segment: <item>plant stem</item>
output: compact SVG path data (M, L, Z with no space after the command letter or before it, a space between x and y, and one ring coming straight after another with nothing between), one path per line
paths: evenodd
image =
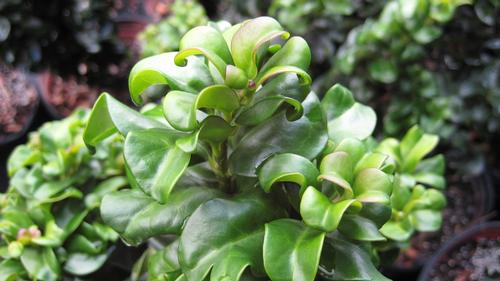
M228 170L227 157L227 141L217 144L211 143L211 156L209 159L209 163L212 169L218 180L220 189L226 192L231 192L231 176Z

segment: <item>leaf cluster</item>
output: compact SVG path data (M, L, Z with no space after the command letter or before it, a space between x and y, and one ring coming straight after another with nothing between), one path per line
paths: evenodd
M122 144L115 138L109 139L100 144L95 155L91 155L83 143L82 135L89 115L89 111L79 110L66 119L44 124L39 131L32 133L27 144L18 146L11 155L8 161L8 171L10 178L10 186L6 193L1 194L0 231L1 236L0 251L0 280L61 280L63 275L76 276L86 275L99 269L107 259L118 236L116 232L104 224L100 218L98 211L102 197L107 193L127 185L126 179L123 175Z
M167 238L164 247L150 253L140 261L134 278L140 277L142 265L146 264L149 280L308 280L387 280L378 270L378 244L389 241L382 230L397 208L393 203L414 204L405 197L393 199L394 189L400 189L400 178L424 184L445 184L436 179L435 172L419 165L420 160L435 146L437 139L414 128L403 141L392 146L382 142L379 153L368 140L376 125L376 115L372 109L356 101L350 91L340 85L331 86L321 101L310 88L312 80L307 71L312 57L308 44L300 37L292 36L272 17L259 17L235 25L222 31L212 26L201 26L191 29L180 40L178 52L168 52L143 59L134 66L129 77L129 87L132 100L139 105L143 103L142 95L150 86L167 85L169 90L159 105L147 105L139 112L127 107L107 94L101 95L93 109L83 136L85 142L91 150L103 140L117 133L124 138L123 156L131 188L108 193L103 199L101 212L104 222L115 230L128 244L137 245L151 239ZM394 155L385 152L385 146L397 150ZM426 201L438 196L422 195ZM421 187L408 186L408 190L415 190Z

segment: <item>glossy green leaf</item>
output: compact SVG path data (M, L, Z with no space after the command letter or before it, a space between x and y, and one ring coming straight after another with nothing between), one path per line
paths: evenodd
M128 134L124 146L124 157L132 173L140 186L145 193L150 194L157 200L164 203L168 198L170 193L176 182L188 165L190 158L190 154L183 151L176 146L174 142L177 136L173 135L170 131L163 129L149 129L151 130L134 131Z
M253 126L263 122L274 115L279 109L285 106L289 109L287 112L287 118L291 121L296 120L301 117L303 113L303 109L302 104L298 101L294 99L283 96L272 96L261 99L245 110L240 113L237 118L236 121L238 124L248 126Z
M85 130L83 135L83 139L86 145L91 148L95 147L99 142L117 132L117 131L124 135L133 130L155 128L164 128L165 126L161 123L153 119L144 116L121 103L107 93L102 93L94 105Z
M82 234L75 234L69 242L66 248L68 252L73 253L80 253L90 255L96 255L101 253L104 249L104 245L101 240L96 240L98 241L92 240L96 237L87 237ZM92 229L92 226L88 227L88 223L86 228ZM88 236L94 236L95 232ZM82 230L84 227L82 224Z
M156 201L142 192L133 190L124 190L111 193L105 196L101 208L101 215L105 223L111 227L116 231L130 244L137 245L152 237L165 234L174 234L179 235L185 219L189 216L203 203L221 195L218 190L198 187L191 187L173 192L169 198L163 204ZM127 206L127 208L122 208L119 206Z
M7 161L7 169L9 177L11 177L20 169L28 165L32 164L36 162L40 159L40 153L32 149L26 145L18 145L12 152L9 157Z
M260 17L244 22L241 26L234 34L231 41L231 51L234 63L239 68L245 71L248 77L253 80L257 73L257 51L259 47L275 38L281 37L286 40L289 36L289 33L282 31L281 25L274 19L270 17Z
M398 140L394 138L387 138L380 142L380 144L376 147L375 151L378 152L385 154L389 156L394 159L397 163L401 163L403 158L403 156L401 153Z
M302 222L290 219L283 219L270 222L266 226L264 242L264 264L266 272L271 280L282 281L314 281L316 275L324 239L325 233L304 225Z
M223 31L223 36L225 40L228 47L231 47L231 43L232 39L233 38L235 33L241 28L242 24L246 22L246 21L241 22L243 23L238 23L233 25L227 29Z
M284 96L302 102L307 97L310 92L310 85L305 85L301 84L297 75L288 73L278 75L269 81L254 94L254 104L263 99L274 96Z
M431 210L416 210L411 214L414 225L416 230L421 231L435 231L439 230L442 224L443 219L441 211Z
M345 138L335 147L333 152L344 152L348 154L351 163L348 167L355 167L354 174L358 174L356 170L360 170L360 166L364 166L363 161L359 162L366 156L370 156L366 152L366 148L362 141L355 138Z
M84 204L81 202L77 202L68 200L63 202L61 208L60 206L60 211L55 216L57 226L64 230L66 237L73 233L80 226L82 222L88 214L89 210L85 208Z
M352 94L348 89L343 86L339 84L336 84L330 88L323 99L322 106L326 114L328 119L333 119L341 115L352 107L356 102Z
M175 52L171 52L149 57L138 62L132 69L129 76L129 90L133 101L137 104L141 104L143 99L139 96L148 88L154 85L168 85L171 90L177 90L192 93L196 93L213 83L213 81L207 66L204 64L203 59L195 57L189 57L185 66L180 67L175 64L174 59L177 53Z
M269 192L274 183L281 182L292 182L298 184L302 192L303 192L308 185L317 186L317 179L319 172L313 163L311 163L308 159L298 155L289 153L279 154L271 157L259 168L257 172L260 184L264 191Z
M334 183L338 185L347 190L351 189L351 183L354 177L353 172L353 162L349 154L342 151L331 153L324 157L320 164L321 179L325 179Z
M382 168L388 157L387 155L380 153L368 153L363 156L363 157L356 165L354 169L354 174L357 174L363 170L371 168L380 169Z
M353 243L339 237L328 237L325 242L323 254L327 254L333 258L321 265L323 269L321 273L327 276L328 280L353 280L391 281L379 272L372 262L369 253L359 246Z
M270 58L259 71L259 73L255 80L257 81L261 79L268 71L275 67L280 66L294 66L299 68L303 70L307 70L310 64L311 60L311 53L309 47L307 43L303 38L299 37L292 37L285 43L283 47Z
M435 148L439 140L439 137L435 135L425 134L421 129L415 126L409 130L401 142L400 146L403 161L401 165L401 172L411 173L415 170L421 160L429 153Z
M196 99L196 95L187 92L179 91L170 91L163 100L163 109L164 115L171 126L180 131L193 131L197 127L196 112L194 106Z
M363 202L380 203L384 204L389 202L389 198L392 191L392 182L389 176L385 173L377 169L371 168L362 171L357 175L354 181L353 187L354 193L357 199Z
M403 210L403 209L411 198L411 191L410 189L411 187L407 185L403 185L399 184L399 177L398 179L397 177L396 182L393 186L393 191L391 195L391 202L392 208L396 209L397 210Z
M326 113L328 122L328 132L330 139L337 143L346 138L356 138L363 140L372 134L376 124L376 113L369 107L353 101L352 93L344 87L338 84L328 90L321 102L321 106ZM334 110L331 108L337 108Z
M236 128L232 126L228 123L222 118L214 115L210 115L202 121L200 128L200 137L201 139L219 143L225 141L231 135L235 132Z
M435 210L439 210L443 209L446 205L447 200L446 199L445 195L440 191L433 189L427 189L425 193L425 196L429 203L428 202L428 207L431 209Z
M445 163L443 155L436 155L436 156L423 160L418 164L413 177L418 182L425 185L440 189L445 189L446 181L444 176L445 168Z
M21 262L31 278L36 279L51 281L59 280L61 273L61 269L58 261L57 260L56 256L51 248L32 248L30 247L25 249L21 257Z
M203 108L220 110L228 114L240 107L239 100L237 95L233 90L228 87L224 85L214 85L208 87L204 89L198 94L194 107L197 109Z
M186 50L198 50L206 56L216 67L223 76L225 76L225 69L227 64L234 64L228 46L225 41L222 34L214 28L209 26L198 26L187 32L181 39L179 48L180 52L176 59Z
M235 92L226 86L224 85L213 85L204 89L197 95L186 92L178 91L172 91L167 94L163 101L163 111L166 118L170 125L176 129L182 131L192 131L196 129L198 125L196 110L201 108L210 109L214 109L222 111L227 114L229 114L239 107L239 99Z
M108 257L108 253L104 253L99 255L91 255L80 253L70 253L64 265L64 270L74 275L79 276L87 275L94 272L100 268L106 261Z
M283 74L288 73L293 73L297 75L299 79L300 85L309 85L312 83L312 79L307 72L303 70L300 68L293 66L277 66L271 68L265 72L262 72L262 74L259 78L255 83L256 87L262 85L266 82L273 77Z
M226 66L224 84L233 89L242 89L247 87L249 82L245 72L242 70L232 65L228 65Z
M291 153L299 155L309 159L315 158L323 149L327 141L327 136L325 120L318 100L314 93L311 93L302 104L304 108L304 114L300 119L293 121L287 120L285 112L276 115L247 132L241 141L235 148L229 159L229 164L230 168L235 174L250 177L255 176L257 167L266 159L273 154L286 153Z
M364 241L385 241L386 239L378 230L377 225L372 221L364 217L356 215L344 215L338 227L340 233L341 233L348 238L353 240Z
M405 241L409 239L414 230L414 229L409 219L405 219L401 221L394 221L392 220L386 223L380 230L381 233L385 236L393 240L398 241Z
M262 254L262 248L264 233L264 224L274 219L285 216L284 212L273 203L258 193L245 194L243 193L229 200L221 199L215 199L202 204L188 219L180 236L179 253L179 259L182 270L187 280L196 281L202 281L208 275L211 268L210 280L219 280L223 278L238 281L246 268L250 267L253 273L263 275Z
M323 194L314 187L308 187L302 197L300 204L300 213L305 223L310 226L326 232L331 232L336 230L344 214L351 205L354 209L358 209L362 206L360 203L353 199L336 202L332 202Z
M359 213L359 215L367 218L374 222L377 226L377 229L380 229L391 217L392 213L391 206L383 205L385 204L373 203L363 203L363 207Z

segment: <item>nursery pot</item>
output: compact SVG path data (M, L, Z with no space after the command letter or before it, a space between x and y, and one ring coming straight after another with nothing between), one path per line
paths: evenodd
M76 77L71 77L64 79L61 77L48 71L38 74L37 79L40 95L44 106L53 118L58 119L68 116L77 108L80 107L90 108L97 97L97 90L83 83L77 81Z
M494 221L473 226L445 244L441 248L433 257L425 267L419 277L418 281L455 280L469 281L470 280L498 280L500 277L500 221Z
M402 252L393 265L385 269L388 274L393 276L415 274L435 252L439 249L442 244L474 225L478 223L486 221L490 216L495 207L495 195L493 174L490 170L486 169L483 173L477 176L469 178L465 178L455 174L447 177L448 183L445 192L448 201L447 206L443 211L443 225L441 230L436 232L424 232L416 233L412 238L410 247Z
M38 109L39 101L36 85L29 75L23 71L0 64L0 147L13 142L25 135L29 128Z

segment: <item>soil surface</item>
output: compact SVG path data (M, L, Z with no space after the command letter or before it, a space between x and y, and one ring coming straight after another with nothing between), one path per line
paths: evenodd
M69 77L65 79L57 75L47 72L40 75L40 80L42 88L43 97L45 101L57 117L64 117L70 115L76 108L81 107L90 108L97 97L97 90L83 83L79 83L75 77Z
M410 247L402 253L396 262L396 266L400 268L407 268L409 269L422 264L433 254L439 249L442 244L455 236L469 226L477 223L486 219L482 209L485 201L482 193L483 189L479 188L475 182L471 180L463 180L457 175L448 176L448 184L445 193L447 200L447 206L443 211L443 224L441 230L437 232L427 233L418 233L413 236Z
M10 136L19 133L28 126L31 118L35 113L36 108L38 104L38 100L37 91L35 85L32 83L24 72L10 68L0 63L0 142L2 142Z
M471 241L455 249L443 258L436 268L430 273L430 281L485 281L500 280L500 236L495 239L480 238L475 241Z

